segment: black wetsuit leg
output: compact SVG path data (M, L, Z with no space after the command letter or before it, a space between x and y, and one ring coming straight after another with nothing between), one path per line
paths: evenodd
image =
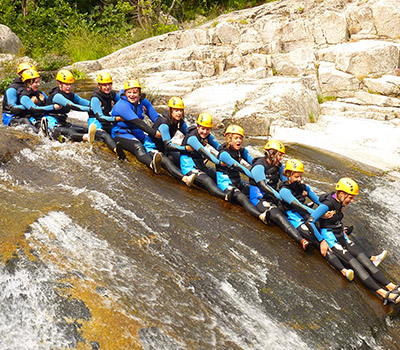
M181 155L179 151L170 151L166 153L166 154L171 161L180 169L180 155Z
M217 182L216 171L216 169L212 167L210 167L204 166L204 170L206 173L214 182L215 183Z
M161 166L168 171L168 173L177 179L181 181L184 175L183 174L176 166L171 160L171 159L166 156L167 155L162 154Z
M384 275L382 271L377 268L372 262L364 251L358 246L353 242L351 242L346 244L346 248L361 264L368 272L372 277L374 280L385 286L390 283L390 280Z
M101 129L96 131L95 138L96 140L104 142L108 147L110 150L114 151L116 148L116 143L109 133L104 130Z
M376 292L380 287L368 272L354 256L347 249L343 248L340 244L337 244L331 248L332 252L346 265L351 267L355 273L362 283L368 288Z
M37 128L33 125L29 119L30 118L22 117L12 117L10 121L9 126L23 125L27 127L34 132L37 133L39 132L39 128Z
M217 197L218 198L225 200L225 194L217 185L210 176L203 172L199 172L201 173L196 173L196 176L194 180L194 184L205 189L211 194ZM194 172L190 171L187 175L190 175Z
M289 221L285 215L280 209L275 207L271 209L268 213L269 217L269 221L273 222L279 227L290 237L298 243L301 243L302 239L305 238L309 241L311 240L306 237L303 237L299 232Z
M116 142L120 142L121 146L128 151L136 156L138 160L144 164L149 167L152 161L152 157L147 153L145 148L141 142L137 140L130 140L122 137L116 136L115 139Z
M233 200L237 202L250 214L254 217L258 218L261 213L250 201L248 197L242 192L237 188L234 188L233 199ZM230 190L228 189L224 191L227 195Z
M65 126L57 125L53 130L53 138L57 139L59 137L55 136L59 133L64 136L65 136L71 140L76 142L80 142L83 141L83 135L87 132L87 128L82 127L78 126Z

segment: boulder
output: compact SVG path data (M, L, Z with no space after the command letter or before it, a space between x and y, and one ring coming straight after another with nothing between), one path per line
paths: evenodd
M365 78L363 81L364 88L368 91L375 93L388 96L400 97L400 76L386 75L381 76L383 77L372 79L374 78Z
M378 36L387 38L396 39L400 38L400 7L398 1L390 0L381 0L371 6L372 11L373 21Z
M12 32L10 28L2 24L0 24L0 53L4 53L17 54L23 46L21 41L16 34Z

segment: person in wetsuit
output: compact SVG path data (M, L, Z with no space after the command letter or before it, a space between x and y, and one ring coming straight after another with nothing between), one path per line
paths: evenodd
M212 123L212 116L208 113L200 113L197 119L197 124L189 127L181 145L185 147L185 151L181 151L180 162L182 173L189 176L195 174L196 176L194 182L196 185L205 189L210 193L218 198L228 201L230 200L229 196L216 185L216 169L206 166L205 161L211 160L217 166L220 162L216 157L206 150L205 146L209 145L217 151L220 145L211 133Z
M141 93L141 86L138 80L127 80L124 85L124 89L120 94L120 98L114 106L110 115L116 119L112 125L111 134L115 141L120 143L124 149L135 155L138 160L153 170L155 174L160 173L161 169L162 154L157 150L152 138L161 138L160 133L147 124L144 120L145 115L154 123L159 116L155 109L145 95Z
M107 72L100 72L97 76L97 82L98 84L91 97L90 104L91 110L87 113L89 114L88 123L88 129L94 123L96 127L95 139L104 142L108 147L112 151L122 160L126 159L122 145L114 140L111 135L112 122L119 118L111 116L111 112L114 105L120 98L119 94L113 91L112 90L112 76Z
M196 174L192 174L188 176L184 175L179 168L180 164L179 157L180 159L180 152L186 150L185 146L178 145L172 142L172 140L178 130L184 135L186 135L187 125L184 119L184 104L182 99L178 97L171 97L168 103L168 110L164 111L162 115L158 117L152 127L161 133L161 139L157 138L152 138L157 148L163 155L161 163L161 166L169 172L173 176L179 180L183 181L186 185L191 186L193 183Z
M266 218L250 201L248 197L250 185L240 177L240 173L246 174L249 178L253 178L250 170L241 164L242 160L246 161L249 166L253 163L253 159L248 150L242 146L244 135L244 129L237 125L229 125L225 132L225 143L220 146L218 158L221 162L216 167L217 186L222 190L230 197L232 202L237 202L250 214L266 223Z
M2 121L4 125L18 125L20 121L24 124L26 124L26 120L21 120L15 116L12 110L15 106L16 107L23 110L23 106L18 105L18 96L17 91L24 88L24 84L22 80L22 74L25 70L30 69L37 70L33 64L29 62L23 62L18 65L17 70L18 77L14 79L12 83L6 90L4 94L2 105Z
M64 136L73 141L88 141L93 142L94 137L96 130L95 124L94 123L90 130L90 134L88 134L88 128L81 126L72 124L67 121L68 113L72 110L85 112L89 112L90 109L88 100L82 98L71 91L74 80L73 74L69 70L63 69L58 71L56 76L57 86L50 91L47 101L47 105L57 104L62 106L62 108L56 111L48 113L42 120L42 128L45 133L52 138L64 142Z
M398 304L400 301L400 286L393 283L378 269L363 250L363 249L349 239L343 221L345 208L350 204L354 202L355 198L359 193L359 186L352 178L342 178L336 183L335 191L319 197L320 204L307 221L314 224L318 221L322 237L328 244L323 253L331 252L340 259L341 267L350 266L360 280L366 287L375 292L384 298L384 304L391 303ZM334 212L333 216L324 219L323 215L328 212ZM384 289L380 285L385 287Z
M271 139L266 144L264 148L265 152L264 157L257 158L253 161L253 165L251 169L252 178L250 178L250 200L252 204L256 206L258 210L262 212L267 222L273 222L306 250L309 248L309 240L301 235L295 227L290 223L281 207L280 202L281 198L279 193L277 192L280 181L285 181L286 177L283 174L283 166L281 162L285 153L285 147L279 140Z
M40 130L40 126L41 120L45 112L53 111L61 108L61 106L56 104L52 105L46 105L47 95L43 92L39 90L40 82L40 74L35 70L31 69L27 69L22 72L22 80L25 85L17 90L17 94L18 98L17 103L12 109L14 113L14 117L9 124L13 125L14 120L18 120L18 124L22 124L27 126L36 133Z

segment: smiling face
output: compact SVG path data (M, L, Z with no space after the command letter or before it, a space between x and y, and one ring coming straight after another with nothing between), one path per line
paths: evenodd
M140 91L140 89L138 88L132 88L125 90L125 94L127 98L130 103L135 104L139 101Z
M32 82L28 88L29 89L35 92L37 92L39 88L40 84L40 78L35 78Z
M205 139L206 138L210 135L211 129L212 128L201 126L202 125L197 125L198 132L201 138Z
M172 119L174 122L178 122L183 116L183 114L184 110L179 108L171 108L171 113Z
M105 94L109 94L111 91L112 87L112 83L101 83L103 84L98 84L98 87L101 92Z
M345 207L350 204L354 202L356 196L354 195L348 194L342 191L339 191L338 194L338 198L339 198L341 202L343 207Z
M70 83L61 83L60 81L59 86L60 90L65 93L70 93L72 89L72 84Z

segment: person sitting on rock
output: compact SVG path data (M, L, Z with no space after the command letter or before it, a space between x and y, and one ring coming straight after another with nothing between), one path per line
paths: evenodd
M284 212L280 208L280 202L281 198L278 192L278 186L281 181L286 181L286 177L283 174L284 167L281 163L285 153L285 147L279 140L271 139L264 145L264 156L256 158L253 162L251 170L252 177L250 179L250 201L259 211L263 213L264 218L263 220L269 223L274 223L299 244L306 251L309 247L309 240L301 235L286 217Z
M224 191L226 195L230 198L232 202L237 202L250 214L266 223L266 218L250 201L248 197L250 187L248 182L246 182L241 178L240 173L246 174L249 178L253 178L251 172L244 166L239 163L243 160L252 165L253 159L248 150L242 146L244 135L244 129L237 125L229 125L225 132L225 143L220 146L218 158L221 162L216 167L216 172L217 184L220 189Z
M154 129L144 121L146 115L154 124L159 116L149 100L146 99L146 95L141 93L141 86L138 80L127 80L124 85L124 89L120 94L120 99L113 107L111 114L115 119L112 126L111 134L115 141L120 143L124 149L135 155L138 160L153 170L154 174L159 174L161 170L161 162L163 158L162 154L157 150L152 138L161 138L160 132Z
M14 79L12 83L6 90L4 94L2 106L2 121L4 125L15 125L19 124L18 121L18 117L13 120L14 114L11 108L17 107L18 97L17 91L24 88L24 84L22 80L22 74L25 70L30 69L37 70L33 64L29 62L23 62L18 65L17 70L18 77ZM19 106L18 105L19 109L23 109L23 106Z
M228 201L232 199L218 187L216 183L216 169L205 165L205 161L209 160L217 165L221 163L216 157L206 150L205 146L209 145L217 151L220 146L219 142L214 137L211 133L212 123L212 116L208 113L199 113L197 120L197 124L189 127L181 145L186 149L181 152L180 163L182 173L189 176L195 174L196 176L194 180L195 184L205 189L210 193L218 198Z
M127 159L120 143L115 141L111 136L112 122L121 118L111 116L112 107L119 101L120 97L118 93L112 91L112 84L113 82L110 73L106 72L100 72L97 76L97 86L92 95L90 101L91 110L89 111L88 126L90 130L91 124L95 124L97 130L95 135L95 139L103 142L122 160Z
M11 125L22 124L27 126L36 133L40 130L40 123L44 113L57 110L61 108L61 106L56 104L50 105L46 105L47 95L43 92L39 90L40 82L40 75L35 69L27 69L22 72L22 80L24 84L24 87L18 89L17 93L18 99L17 104L12 109L14 116L10 123Z
M343 224L344 211L347 206L354 202L355 198L359 193L359 186L353 179L345 177L340 179L335 186L335 191L324 195L320 196L320 205L313 212L305 224L314 224L318 222L323 241L327 243L321 249L322 255L330 253L335 255L338 259L340 264L338 269L345 269L344 265L350 266L360 280L366 287L375 292L384 298L384 304L391 303L398 304L400 301L400 286L393 283L379 270L360 247L350 240L346 232L346 228ZM328 212L333 212L334 214L328 218L323 217ZM383 289L380 285L385 287Z
M86 141L93 142L96 130L95 124L92 124L88 134L88 128L81 126L72 124L67 121L68 113L72 110L84 112L90 112L89 101L72 92L72 85L74 82L73 74L68 70L62 69L58 71L56 76L57 86L50 91L47 101L47 105L57 104L62 106L62 108L56 111L48 113L42 120L42 128L45 133L52 138L62 142L65 140L64 136L73 141Z

